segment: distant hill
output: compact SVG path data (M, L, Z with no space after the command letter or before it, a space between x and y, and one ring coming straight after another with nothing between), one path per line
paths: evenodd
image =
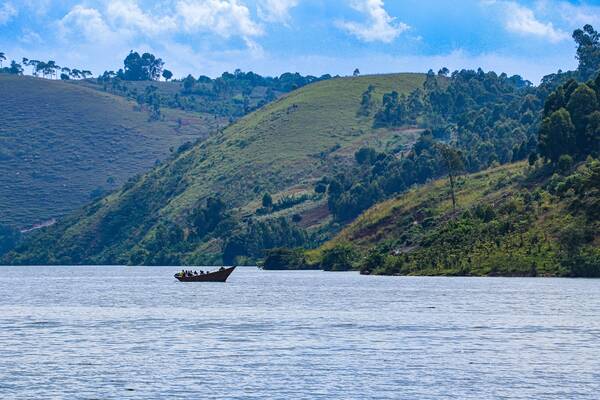
M478 173L460 177L457 186L457 210L453 213L447 180L443 179L415 189L403 195L376 205L368 210L317 251L308 253L314 262L328 259L333 266L345 265L367 274L404 275L491 275L516 276L600 276L600 161L589 158L586 162L558 174L548 175L549 165L532 168L524 163L511 164Z
M284 238L297 238L295 227L279 220L279 216L297 216L298 226L316 231L329 220L326 199L314 190L314 183L323 176L344 170L346 160L353 160L355 150L366 145L382 149L412 143L421 131L407 128L373 128L373 116L358 115L363 94L370 85L377 100L390 90L408 94L422 85L425 78L423 74L396 74L332 79L315 83L297 90L245 117L221 132L190 148L182 150L176 157L82 210L56 226L34 235L9 262L16 263L176 264L220 261L226 251L233 257L246 254L252 235L260 231L260 239L272 241L256 245L273 247ZM277 206L264 208L260 202L265 193L270 193ZM220 216L223 208L219 202L227 205L227 212ZM245 251L237 252L239 246L245 247Z
M133 175L146 171L158 160L163 160L183 143L207 137L210 132L227 123L227 119L207 114L189 113L178 110L166 109L160 121L149 121L149 115L132 101L85 87L81 84L4 74L0 74L0 91L2 95L0 111L0 223L20 228L25 228L57 217L61 217L107 191L121 186Z

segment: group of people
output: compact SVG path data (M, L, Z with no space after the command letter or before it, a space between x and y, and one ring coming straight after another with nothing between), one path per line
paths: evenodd
M200 270L200 272L188 270L183 270L180 272L180 276L185 277L189 277L193 276L204 275L205 273L203 270ZM207 273L209 272L205 272Z

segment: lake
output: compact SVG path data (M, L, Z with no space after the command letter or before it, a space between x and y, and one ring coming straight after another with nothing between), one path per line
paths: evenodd
M600 280L574 280L562 279L365 277L354 273L330 273L318 271L274 272L239 267L225 284L178 283L172 276L178 268L80 267L0 267L0 399L170 399L211 398L250 399L598 399L600 391Z

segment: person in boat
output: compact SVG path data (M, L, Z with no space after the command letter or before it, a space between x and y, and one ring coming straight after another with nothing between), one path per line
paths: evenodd
M222 271L226 269L224 267L220 267L219 271Z

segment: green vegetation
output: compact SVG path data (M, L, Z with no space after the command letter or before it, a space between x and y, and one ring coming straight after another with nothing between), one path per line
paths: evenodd
M4 94L0 111L0 212L0 223L22 228L56 217L60 217L89 202L91 198L116 189L134 175L148 170L158 161L169 157L169 148L176 149L184 143L206 138L211 131L217 128L220 121L212 116L188 113L178 110L167 110L160 121L149 122L147 113L135 112L135 104L125 99L68 82L10 75L0 74L0 85ZM186 121L180 127L179 121Z
M30 264L163 264L253 260L263 257L266 249L278 247L315 246L332 228L323 196L317 196L313 189L318 180L346 169L357 149L365 145L383 150L412 142L419 131L414 130L373 128L373 118L356 116L364 89L372 84L377 98L392 90L407 93L422 85L423 74L400 74L324 80L299 89L249 115L203 142L184 148L168 162L126 183L122 188L96 201L57 225L29 235L23 244L5 258L7 263ZM194 210L206 208L207 198L217 196L228 207L221 217L222 222L203 236L189 234L198 228L193 225ZM264 215L258 213L264 193L270 193L274 204L291 204L286 198L303 200ZM161 251L156 255L159 242Z
M409 125L425 129L411 150L400 146L381 153L365 146L354 155L359 166L326 179L321 184L328 184L328 206L337 221L350 221L375 203L402 192L414 185L445 175L449 176L452 191L454 176L464 170L472 172L487 168L492 165L525 159L536 150L537 123L542 106L545 91L534 88L517 76L510 77L489 72L464 70L455 72L449 77L444 74L436 76L430 71L422 87L417 88L407 96L394 91L384 94L379 111L375 112L374 125L391 128ZM377 98L371 87L363 95L358 115L366 115L377 109L372 102Z
M332 250L343 248L358 255L351 258L351 268L360 269L363 274L436 275L567 276L600 277L600 161L590 158L585 162L561 175L548 176L549 166L540 164L533 168L521 163L495 168L477 174L462 176L457 179L457 194L458 212L453 212L446 180L436 181L411 191L403 196L377 205L362 215L319 251L318 257L325 261Z
M287 270L310 269L312 268L307 262L303 249L274 248L276 249L267 250L264 262L262 264L262 268L266 270Z
M541 125L539 143L540 154L554 163L559 163L559 167L564 168L575 159L584 159L588 154L600 154L600 105L597 100L600 92L600 74L595 81L579 84L575 80L570 80L559 88L549 96L544 108L544 118Z
M61 217L91 200L96 200L122 185L132 176L146 171L175 152L180 153L255 108L317 78L286 74L279 78L266 78L250 73L223 74L221 78L213 80L207 77L192 81L192 89L184 95L181 82L158 82L161 72L168 81L173 74L163 68L163 61L151 54L131 52L124 60L124 67L116 73L108 71L95 80L86 79L92 72L59 66L53 61L44 62L23 58L23 65L32 67L31 72L37 79L22 76L23 68L13 60L10 67L0 68L0 77L4 98L0 119L0 222L21 229L52 219ZM54 80L60 72L62 82Z

